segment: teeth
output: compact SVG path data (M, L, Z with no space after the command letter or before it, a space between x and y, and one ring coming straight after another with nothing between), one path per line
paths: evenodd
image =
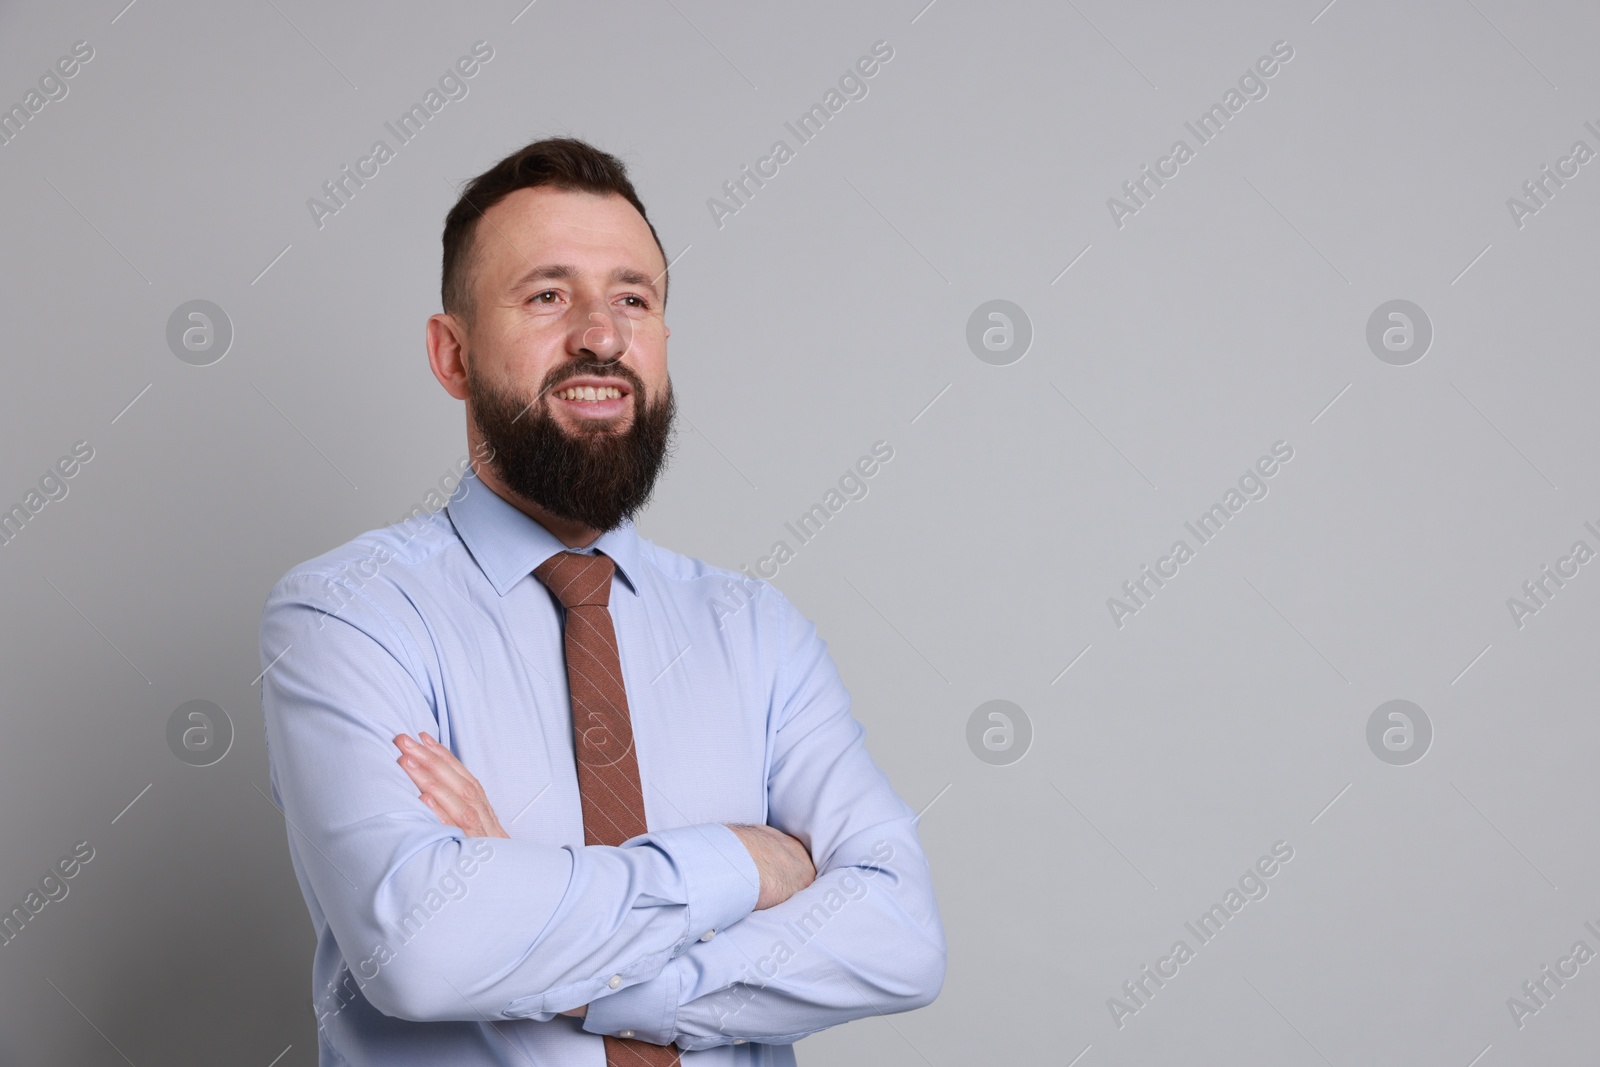
M556 392L558 397L571 401L591 401L607 399L617 399L622 395L620 389L613 387L599 387L586 386L582 387L572 387Z

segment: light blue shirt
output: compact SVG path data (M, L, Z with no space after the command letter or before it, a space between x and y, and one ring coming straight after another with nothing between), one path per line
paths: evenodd
M368 533L287 573L267 597L261 630L262 686L273 796L285 814L291 859L317 934L312 983L322 1065L604 1067L602 1033L679 1045L694 1066L794 1064L793 1041L842 1021L924 1006L943 982L947 949L914 816L870 757L830 654L814 628L772 585L656 547L626 523L589 545L616 561L611 601L650 831L617 847L584 845L559 605L531 571L565 545L468 473L445 510ZM437 819L397 761L396 734L435 735L477 778L510 838L472 838ZM819 872L814 884L778 906L756 912L758 870L726 823L767 823L807 843ZM586 1019L558 1014L587 1003Z

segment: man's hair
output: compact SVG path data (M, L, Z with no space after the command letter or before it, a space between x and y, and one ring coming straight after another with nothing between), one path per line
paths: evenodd
M665 261L664 249L620 159L575 138L549 138L530 143L470 181L446 217L443 233L441 296L444 311L461 319L470 329L475 312L473 291L477 220L494 205L518 189L543 186L624 197L644 219ZM663 310L670 278L663 280Z

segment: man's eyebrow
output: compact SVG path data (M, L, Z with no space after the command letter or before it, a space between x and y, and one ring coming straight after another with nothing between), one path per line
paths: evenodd
M511 287L512 291L517 291L535 282L545 280L566 280L578 278L582 273L577 267L567 264L547 264L535 266L518 278ZM650 276L633 268L617 267L611 273L611 281L647 289L659 300L659 290Z
M659 292L652 278L643 272L630 268L618 268L612 271L612 281L647 289L659 299Z
M535 266L513 282L511 287L514 291L539 280L557 280L573 278L580 274L576 267L564 264L550 264Z

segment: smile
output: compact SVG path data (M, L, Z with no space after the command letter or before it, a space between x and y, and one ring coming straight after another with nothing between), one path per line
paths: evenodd
M594 401L620 398L623 394L619 388L610 387L578 386L554 391L553 395L560 399L572 401Z

